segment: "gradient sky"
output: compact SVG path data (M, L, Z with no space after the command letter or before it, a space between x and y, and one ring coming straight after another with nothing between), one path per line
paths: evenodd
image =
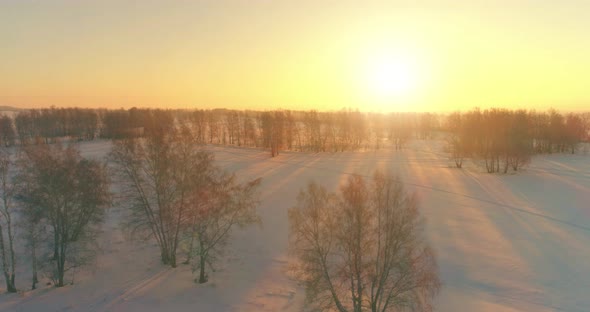
M129 107L291 109L337 110L345 107L371 111L449 111L476 107L498 107L573 110L588 110L590 106L590 1L581 0L419 1L326 1L319 0L251 1L126 1L90 0L54 1L0 0L0 104L20 107L61 106L99 107ZM393 55L395 61L411 63L416 78L414 87L403 96L380 97L367 87L366 67L384 55Z

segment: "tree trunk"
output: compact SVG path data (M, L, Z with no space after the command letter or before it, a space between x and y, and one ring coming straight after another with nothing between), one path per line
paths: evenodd
M10 277L10 283L7 283L7 286L10 285L10 287L7 287L7 292L13 293L17 292L17 290L15 284L15 276L13 273Z
M509 168L510 162L508 158L509 157L506 157L505 162L504 169L503 173L505 174L507 173Z
M176 257L175 252L171 252L170 257L170 264L172 268L176 268L177 266L176 261Z
M3 272L5 279L7 292L12 293L16 292L14 270L14 263L12 263L13 270L12 271L12 275L9 271L8 263L6 257L6 247L4 243L4 239L3 230L1 226L0 227L0 250L2 258L2 266Z
M198 282L199 284L206 283L207 281L207 277L205 273L205 268L206 260L204 255L201 255L200 258L200 270Z
M57 287L62 287L65 285L64 281L65 269L66 255L66 251L67 247L65 242L62 242L59 247L59 252L57 261L57 278L58 282Z
M36 244L37 243L33 242L31 247L32 267L32 290L36 289L36 284L38 283L37 268L36 248Z
M189 245L188 251L187 253L187 257L184 263L185 264L189 264L191 259L192 259L192 253L194 245L194 233L191 234L191 239Z
M57 273L56 271L57 277L57 282L58 282L56 286L59 287L63 287L64 285L64 269L65 263L61 263L64 261L62 259L58 259L57 264Z
M9 243L9 251L11 259L11 284L13 292L16 292L15 279L15 275L16 260L14 248L14 239L12 229L11 221L10 217L8 217L7 224Z
M57 260L58 256L58 236L57 232L54 232L54 253L52 259L53 260Z
M168 255L166 248L162 247L161 248L161 260L164 265L168 265L169 264L169 260Z

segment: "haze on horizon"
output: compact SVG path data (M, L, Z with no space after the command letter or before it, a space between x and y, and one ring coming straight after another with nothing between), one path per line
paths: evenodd
M476 106L537 109L586 110L590 105L590 18L590 2L581 0L561 1L457 1L422 1L420 5L404 1L266 1L30 1L2 0L0 7L0 104L28 108L49 106L203 108L337 110L344 107L369 111L443 111L466 110Z

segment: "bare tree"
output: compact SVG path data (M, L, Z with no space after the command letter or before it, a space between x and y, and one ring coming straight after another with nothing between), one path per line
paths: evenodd
M217 168L211 175L207 185L192 193L191 209L192 219L189 230L191 241L189 252L199 260L193 263L193 271L199 270L197 282L202 283L207 282L206 266L212 267L217 258L221 254L229 239L232 229L236 226L241 227L260 222L256 209L258 205L258 194L257 190L260 183L260 179L253 180L242 184L238 183L235 175L228 174Z
M95 161L82 158L78 150L72 146L65 148L60 144L44 145L25 149L20 164L19 180L22 184L19 190L19 199L26 205L39 207L38 211L42 211L42 217L46 219L52 232L55 264L53 277L58 287L64 286L64 276L66 272L86 263L94 250L93 244L96 239L96 232L102 222L104 214L104 207L110 203L109 185L105 166Z
M9 116L3 115L1 116L0 117L0 144L4 145L5 146L11 146L15 144L16 134L13 120Z
M3 272L6 284L6 288L8 292L16 292L15 277L16 257L14 247L14 232L12 219L14 206L13 201L15 194L15 185L10 174L12 163L10 154L4 149L0 149L0 196L1 200L0 207L0 255Z
M464 158L474 156L484 161L487 173L506 172L511 168L515 171L529 163L534 149L535 140L533 138L537 135L536 144L543 146L551 140L539 139L541 136L536 115L523 110L489 109L482 112L477 108L464 114L454 113L448 116L446 127L449 132L448 141L448 150L455 162L456 167L461 168Z
M244 136L243 141L244 141L244 145L249 146L253 146L258 147L258 142L256 132L256 128L253 120L248 111L246 111L242 119L243 126L240 128L242 128L244 132Z
M506 173L509 165L514 171L518 171L518 169L526 165L530 162L533 151L533 141L532 141L530 121L528 114L525 110L517 110L516 112L512 113L510 126L508 133L505 160L505 166L504 173Z
M191 122L192 122L195 133L195 140L196 142L201 144L205 143L206 139L206 112L203 110L195 110L191 115Z
M408 195L399 180L391 175L376 172L369 186L361 176L351 176L341 188L339 194L331 193L314 183L310 183L298 196L297 205L289 210L291 250L297 257L297 273L305 285L308 305L322 311L395 311L402 309L430 311L432 298L439 292L440 284L435 257L423 236L423 220L419 212L416 197Z
M462 121L461 114L458 112L450 114L447 118L447 129L449 132L447 139L447 148L451 155L451 157L454 161L456 168L462 168L463 163L465 156L466 158L465 138L463 130L464 127Z
M24 203L19 206L21 215L19 226L22 230L23 237L26 243L26 248L31 260L31 289L36 289L36 286L39 281L38 277L39 267L39 252L42 246L39 246L44 242L44 238L46 234L46 223L42 216L44 212L42 208L33 204L28 203Z
M566 116L566 122L564 132L564 142L571 152L571 154L574 154L576 150L579 143L584 140L587 131L582 117L583 116L571 113Z
M15 118L15 125L20 144L25 145L31 143L39 134L39 130L37 125L36 120L39 114L37 110L26 110L18 113Z
M121 203L127 205L129 209L129 214L126 226L135 234L145 234L145 238L155 238L160 248L162 262L176 268L176 256L183 225L188 215L188 198L191 192L200 184L199 177L205 176L212 160L211 154L194 148L194 140L186 128L180 132L173 130L149 136L144 140L131 139L115 142L110 157L116 165L118 175L123 186Z
M395 113L390 116L390 131L389 138L393 141L396 150L401 150L410 138L414 127L412 125L409 120L410 119L408 114L403 114Z
M306 140L307 150L314 152L321 152L321 123L319 117L319 113L313 110L305 113L303 118Z
M283 146L284 139L285 117L284 113L281 111L276 111L272 112L264 112L260 114L259 119L259 124L261 129L263 141L263 147L270 148L271 152L271 157L274 157L278 155Z

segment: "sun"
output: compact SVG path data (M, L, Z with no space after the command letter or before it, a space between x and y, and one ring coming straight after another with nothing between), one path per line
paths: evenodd
M398 56L384 56L386 57L375 58L370 61L367 67L366 79L368 87L373 96L385 100L391 100L409 97L416 89L418 81L418 75L416 67L409 59L405 59Z
M411 111L418 110L429 102L432 98L436 96L439 68L434 61L436 57L417 43L405 40L375 40L379 38L371 37L358 44L354 53L354 77L351 81L354 85L355 95L360 103L367 109L384 112L399 111Z

